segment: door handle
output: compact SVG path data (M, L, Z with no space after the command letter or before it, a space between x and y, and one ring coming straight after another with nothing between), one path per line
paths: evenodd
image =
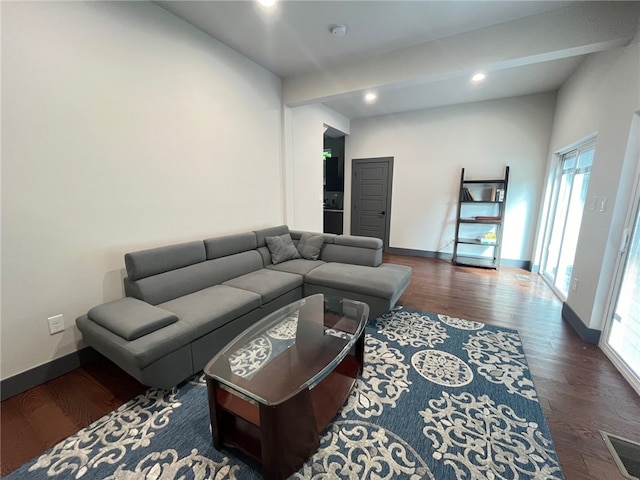
M379 212L380 215L384 215L387 213L384 211Z
M620 253L624 253L627 249L630 237L630 230L631 229L627 228L623 230L622 238L620 243L619 250Z

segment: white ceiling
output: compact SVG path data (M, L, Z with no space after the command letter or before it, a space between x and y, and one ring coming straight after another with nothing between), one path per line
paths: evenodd
M351 119L376 115L555 90L565 81L587 54L628 43L637 30L640 2L510 1L312 1L298 0L280 1L270 10L253 1L231 1L156 1L159 5L279 76L283 78L283 100L291 106L320 102ZM478 69L487 71L487 79L478 85L469 83L469 74ZM337 24L346 24L347 35L337 39L329 30ZM375 90L379 99L373 104L363 103L363 92Z

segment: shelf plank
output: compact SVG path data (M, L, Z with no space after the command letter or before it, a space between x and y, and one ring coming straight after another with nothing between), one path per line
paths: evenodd
M472 218L460 218L459 222L461 223L480 224L500 224L502 223L502 219L494 220L478 219Z
M463 255L457 255L453 262L455 265L466 266L478 267L483 268L498 269L498 262L491 257L478 257Z
M462 244L472 245L476 245L490 247L496 247L500 245L496 242L488 243L484 243L481 241L477 239L473 238L458 238L457 243Z
M463 186L467 184L477 185L481 185L486 184L486 185L495 184L504 184L507 182L503 179L487 180L477 179L479 180L463 180L463 183L462 181Z

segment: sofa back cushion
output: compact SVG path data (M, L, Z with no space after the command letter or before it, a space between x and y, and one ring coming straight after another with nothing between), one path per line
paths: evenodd
M252 232L256 235L257 247L266 247L266 242L265 238L268 236L278 236L286 234L291 234L287 225L281 225L279 226L271 227L259 230Z
M129 279L136 281L148 277L202 262L206 260L205 246L202 241L189 242L150 249L125 254L125 265Z
M307 234L318 235L322 235L325 244L330 244L334 243L336 238L338 238L338 235L330 233L311 232L296 230L291 230L290 235L296 245L303 235Z
M251 250L191 265L133 281L129 278L125 279L125 291L127 296L131 296L155 305L222 283L232 278L263 268L262 256L255 250Z
M326 244L322 250L320 256L320 260L327 262L335 262L377 267L382 264L382 255L383 243L380 239L369 237L340 235L335 237L333 244Z
M257 247L257 240L254 232L247 232L243 233L227 235L213 238L205 239L204 242L207 260L214 259L250 250L255 250Z
M267 266L272 264L271 254L266 244L265 238L268 236L278 236L290 233L289 229L287 225L280 225L282 226L271 227L259 230L252 232L256 235L257 249L262 257L263 261L263 266Z

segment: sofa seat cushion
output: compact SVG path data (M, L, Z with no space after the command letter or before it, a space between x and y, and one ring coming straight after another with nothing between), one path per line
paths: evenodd
M173 313L134 298L126 297L121 299L97 306L88 311L87 316L96 323L127 340L133 340L179 321L178 317Z
M377 267L372 267L339 263L327 263L312 270L305 278L305 283L325 287L368 295L386 299L393 299L408 286L411 276L411 268L400 265L383 264Z
M190 342L205 335L247 313L261 306L261 298L258 294L224 285L216 285L191 294L168 301L157 306L176 314L179 318L177 324L186 336L182 339L184 343Z
M325 262L318 260L294 259L275 265L269 265L265 267L271 270L275 270L284 272L293 273L304 276L313 270L321 265L325 265Z
M264 268L235 278L222 283L223 285L245 290L260 295L263 303L267 303L276 298L294 289L303 285L303 276L296 274Z

